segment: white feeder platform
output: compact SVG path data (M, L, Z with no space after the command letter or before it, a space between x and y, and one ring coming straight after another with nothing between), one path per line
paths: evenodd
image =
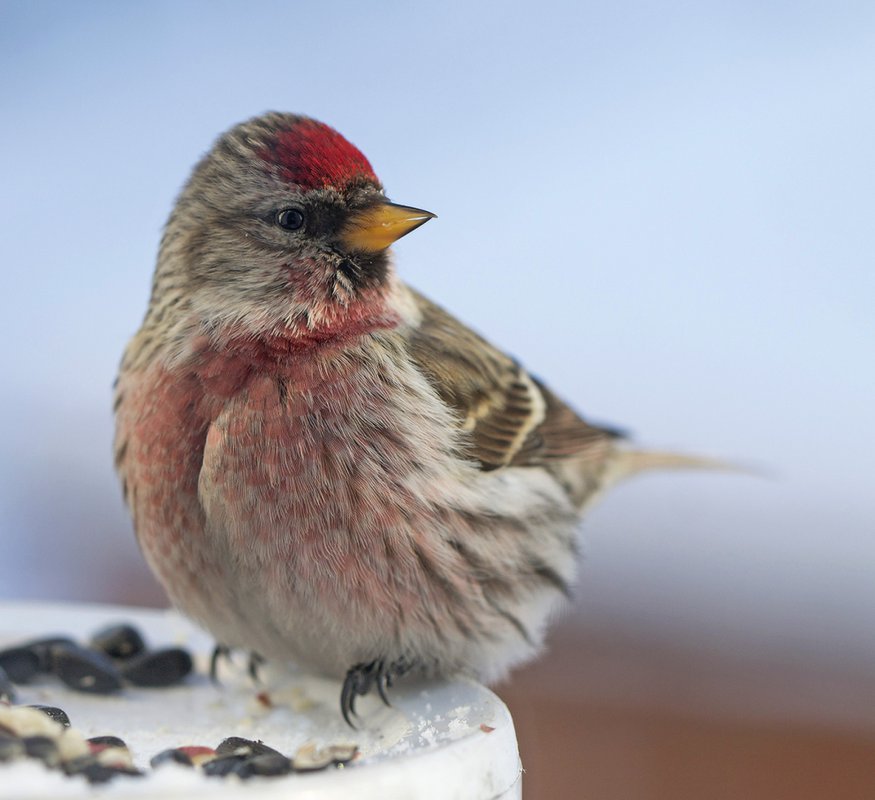
M74 797L146 798L288 798L296 800L391 800L395 798L422 800L509 800L522 797L522 772L512 719L505 705L492 692L472 681L416 683L401 680L390 691L391 707L386 707L376 694L357 699L358 731L348 727L339 713L340 683L299 672L287 672L265 664L258 684L248 677L244 655L220 668L221 686L213 685L206 674L213 640L176 613L113 606L0 602L0 649L35 638L64 634L85 645L91 634L108 625L123 622L138 626L150 648L181 646L193 653L197 672L177 687L162 689L129 688L108 697L71 691L53 676L41 676L29 685L16 685L16 703L58 706L69 715L73 728L87 737L113 735L121 737L130 749L136 767L146 772L145 778L118 777L106 784L90 786L82 776L68 777L31 759L0 764L0 799L39 800ZM259 740L290 757L304 745L356 744L360 754L348 765L317 772L267 778L207 777L197 769L169 763L152 770L148 760L164 749L190 745L215 746L229 736Z

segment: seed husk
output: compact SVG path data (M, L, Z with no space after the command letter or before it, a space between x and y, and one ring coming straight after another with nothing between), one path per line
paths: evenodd
M90 747L81 733L72 727L67 729L61 729L57 742L62 761L66 762L81 757L86 756L90 754Z
M354 759L359 753L357 745L332 745L325 748L325 751L331 756L333 763L340 765L348 763Z
M319 749L313 744L308 744L301 747L293 756L292 761L294 770L304 772L322 770L334 763L334 759L327 749Z
M51 738L56 738L64 732L64 728L58 723L38 709L21 706L0 706L0 727L12 735L22 738L30 736L47 736Z

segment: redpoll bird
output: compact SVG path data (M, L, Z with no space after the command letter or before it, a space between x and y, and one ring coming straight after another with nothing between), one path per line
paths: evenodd
M336 131L307 117L271 112L230 129L196 167L173 210L164 233L145 320L125 352L117 384L116 462L141 548L175 605L211 631L223 645L248 649L270 659L291 660L345 680L340 702L348 721L356 697L411 669L434 675L463 672L491 681L540 650L547 616L574 584L577 524L586 505L615 478L662 460L623 449L618 432L587 423L520 365L398 279L389 258L388 246L435 215L389 202L367 159Z

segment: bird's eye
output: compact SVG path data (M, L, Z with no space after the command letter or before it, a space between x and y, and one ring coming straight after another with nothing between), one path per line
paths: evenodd
M276 224L286 230L293 231L298 230L304 226L304 215L300 210L293 208L289 208L278 211L276 215Z

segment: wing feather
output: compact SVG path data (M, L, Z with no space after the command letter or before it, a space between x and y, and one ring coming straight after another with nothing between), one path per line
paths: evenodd
M485 471L508 466L544 466L566 485L573 496L582 494L578 484L592 482L583 474L575 481L576 472L599 473L620 432L588 423L514 360L493 346L442 309L418 293L412 292L422 314L421 324L410 334L409 351L414 361L441 398L457 412L470 457L476 460Z

